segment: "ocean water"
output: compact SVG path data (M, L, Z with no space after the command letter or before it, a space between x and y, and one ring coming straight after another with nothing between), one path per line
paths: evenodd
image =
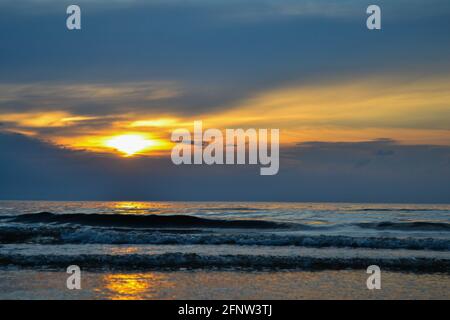
M418 293L436 295L437 286L450 287L450 205L290 203L136 202L64 202L0 201L0 284L3 288L0 297L47 297L35 287L24 289L19 275L28 278L60 271L74 264L93 275L92 280L106 276L138 274L143 279L152 274L169 275L173 278L182 278L186 273L211 282L211 274L222 274L218 277L254 277L255 273L270 286L277 286L277 277L280 285L288 276L318 272L325 277L346 272L354 272L352 279L364 279L366 267L374 264L390 274L415 275L415 279L426 279ZM295 286L284 293L269 290L264 298L303 297L292 295ZM89 293L88 298L104 298L107 287L102 288L101 282L96 281L99 287ZM211 296L218 288L203 286L204 290L196 297ZM308 289L314 290L307 297L320 296L313 284ZM339 286L339 275L332 280L334 286ZM60 298L66 294L61 286ZM240 297L231 292L229 298ZM176 291L167 297L178 296ZM15 284L20 295L15 293ZM287 284L296 283L290 279ZM256 292L266 292L261 288ZM244 298L255 297L250 294Z

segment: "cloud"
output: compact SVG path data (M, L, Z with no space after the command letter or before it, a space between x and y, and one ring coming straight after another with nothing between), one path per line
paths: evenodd
M450 11L447 1L434 1L425 8L417 2L405 1L384 1L386 14L383 18L387 25L382 33L368 33L364 23L365 11L360 1L294 1L290 0L252 1L86 1L80 4L84 7L83 30L79 33L66 31L64 20L65 12L64 1L5 1L0 12L0 37L3 41L0 57L0 81L24 83L45 81L52 82L96 83L146 81L171 81L185 85L189 88L201 88L204 95L195 95L197 105L204 108L206 104L220 104L220 99L236 95L240 98L249 92L295 81L309 81L314 78L326 79L338 75L371 74L375 73L416 70L416 74L450 68L447 58L450 46L447 39ZM236 14L263 17L255 23L233 19ZM329 16L334 12L351 12L351 19ZM266 14L277 16L276 20L267 18ZM424 12L432 10L433 14L430 18ZM196 109L194 101L189 106ZM35 8L41 14L33 14Z
M366 78L354 78L350 80L329 81L310 84L300 84L263 91L236 103L220 113L216 112L206 116L211 126L233 126L282 128L282 142L306 141L311 139L325 141L355 141L365 139L374 139L380 136L384 136L411 143L426 143L450 144L449 136L450 110L447 105L450 98L450 79L446 77L430 77L412 78L405 75L386 75Z
M197 105L191 110L191 104L211 96L219 100L220 94L208 92L204 94L171 82L148 82L89 84L83 83L61 84L0 84L0 114L3 124L2 129L17 132L28 132L70 146L79 145L81 140L131 131L144 132L150 131L168 140L172 129L191 127L194 120L203 120L208 127L225 129L229 127L280 128L282 144L308 140L339 141L369 139L385 136L409 143L426 143L450 144L448 132L450 115L448 105L450 97L450 78L437 76L416 78L409 78L405 75L386 75L351 80L332 80L309 84L299 84L264 90L238 100L238 94L229 99L224 98L221 104L206 103L204 109Z
M372 141L331 143L317 142L302 143L294 147L281 150L280 173L275 176L259 176L259 166L176 166L166 157L152 158L148 157L120 158L110 155L79 152L59 148L25 136L0 134L0 144L2 148L0 155L0 198L5 199L125 200L195 200L318 201L389 202L429 202L450 203L448 184L450 177L450 147L427 145L401 145L390 139L381 139Z
M0 117L7 126L24 132L31 130L18 120L19 114L29 118L46 113L64 113L66 117L96 117L85 121L73 121L70 125L74 131L82 133L97 124L102 131L112 126L124 116L132 121L165 117L193 117L228 113L232 109L248 108L254 102L253 110L247 115L237 113L231 118L237 122L265 113L274 120L265 126L293 126L279 117L288 115L306 130L305 126L376 127L396 127L422 129L447 129L447 107L435 99L446 100L442 86L448 85L450 47L447 33L450 13L443 1L435 1L424 10L436 10L432 18L416 14L422 6L415 2L384 2L387 27L382 33L368 33L361 18L342 19L343 12L360 12L360 1L203 1L83 1L83 29L79 33L67 31L64 24L65 2L49 1L2 1L0 13L0 38L2 42L0 57ZM355 94L343 87L353 82L356 91L359 84L372 76L382 83L397 86L390 79L392 75L414 80L444 78L433 99L429 83L424 94L423 87L400 88L411 97L402 97L402 108L397 108L396 97L387 93L388 99L382 99L386 92L375 82L374 88L381 97L370 96L370 88L361 86L366 98L375 98L379 103L375 105L367 101L358 111L354 101L349 101L353 108L349 117L333 114L343 107L334 108L331 100L321 96L336 88L335 99L346 100L340 95ZM304 99L311 101L312 95L305 92L309 87L328 110L307 112ZM263 108L285 91L299 110L292 110L278 104ZM56 127L57 122L43 128L39 131L68 134L68 125ZM237 14L262 16L258 21L246 21L232 18ZM405 106L418 94L420 105ZM321 119L310 119L312 112L322 115ZM408 21L396 20L400 13ZM337 17L330 17L330 12L337 12ZM268 13L276 18L265 18ZM372 138L378 134L360 138ZM407 117L400 116L406 111Z
M60 84L50 83L46 84L40 83L16 84L0 84L0 111L16 112L37 110L42 111L50 111L59 110L69 111L74 114L92 115L95 114L116 113L119 107L121 112L126 112L128 106L149 106L153 103L161 101L166 101L177 97L181 94L180 89L175 83L161 82L136 82L138 83L102 84L90 83Z
M77 4L83 7L87 7L92 10L120 10L131 8L185 7L202 8L215 8L210 12L214 15L227 15L233 17L239 16L251 19L257 17L266 18L280 15L297 16L328 16L355 17L360 11L359 9L367 7L368 5L357 0L229 0L225 1L193 0L78 0ZM399 0L393 1L381 0L376 3L397 17L405 13L419 13L427 15L438 15L449 8L448 2L444 0L429 0L429 6L423 6L422 0ZM66 7L73 3L69 0L23 0L19 2L12 0L3 0L0 6L7 10L28 8L28 14L42 14L55 11L60 7Z
M365 27L365 5L358 1L233 0L229 1L183 0L82 1L83 26L81 32L69 32L65 26L65 11L68 1L7 1L0 2L0 71L0 129L25 133L41 139L2 134L0 159L0 196L7 198L175 199L365 201L448 201L449 90L450 46L448 39L450 8L448 0L418 1L380 1L383 12L382 32L369 32ZM150 130L159 136L167 135L173 127L185 126L200 118L209 126L280 128L284 142L320 140L329 144L310 143L283 149L281 174L269 179L260 178L255 167L174 167L160 157L121 160L111 155L62 149L41 141L47 140L68 145L84 142L88 138L134 130ZM356 143L385 136L396 139Z

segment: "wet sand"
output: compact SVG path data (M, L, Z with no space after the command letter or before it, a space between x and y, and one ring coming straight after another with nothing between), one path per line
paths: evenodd
M66 272L6 269L0 271L0 299L202 299L346 299L450 299L450 274L423 274L388 272L382 272L382 290L368 290L366 286L367 275L364 270L326 271L315 272L295 271L269 271L265 272L241 271L178 271L126 273L114 272L82 272L82 290L67 290L66 285L67 276Z

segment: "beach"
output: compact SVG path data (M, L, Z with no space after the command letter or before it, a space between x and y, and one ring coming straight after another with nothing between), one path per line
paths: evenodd
M247 300L284 299L372 299L376 300L395 299L450 299L450 276L446 274L417 274L394 272L383 272L381 290L368 290L366 286L367 273L353 270L311 272L303 271L264 271L260 272L250 271L185 271L124 273L118 272L83 272L82 290L68 290L65 285L67 276L65 270L55 271L9 270L0 272L0 299L112 299L122 300L153 299L209 300L213 299L228 300L243 299Z

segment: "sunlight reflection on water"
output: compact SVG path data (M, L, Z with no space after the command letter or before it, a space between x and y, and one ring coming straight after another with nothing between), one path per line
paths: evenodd
M166 275L159 273L158 274L149 272L150 273L138 273L108 274L103 277L104 285L103 293L107 295L108 299L119 300L130 300L149 299L157 296L162 287L169 288L173 286Z

